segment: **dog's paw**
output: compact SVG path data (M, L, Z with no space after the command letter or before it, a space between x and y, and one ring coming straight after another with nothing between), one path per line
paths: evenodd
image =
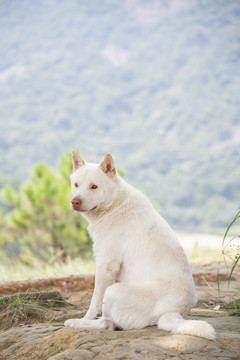
M75 328L79 328L83 327L80 325L83 325L82 322L83 319L68 319L70 320L66 320L64 323L65 328L66 327Z

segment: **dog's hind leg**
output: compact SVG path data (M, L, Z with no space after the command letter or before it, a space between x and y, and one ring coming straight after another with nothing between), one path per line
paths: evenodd
M145 286L135 286L121 283L117 283L108 287L104 296L102 310L102 317L96 320L82 319L72 319L65 321L64 325L68 327L88 329L111 329L113 330L117 328L125 330L141 328L151 325L157 324L159 316L153 319L152 314L156 302L156 298L153 293L153 291Z
M107 324L112 324L112 328L119 328L125 330L141 328L152 325L157 324L159 317L153 318L152 314L157 300L151 287L140 285L132 285L121 283L116 283L116 284L109 286L106 291L104 296L102 310L103 318Z

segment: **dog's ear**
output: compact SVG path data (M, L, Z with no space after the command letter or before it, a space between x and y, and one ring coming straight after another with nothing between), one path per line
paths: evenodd
M114 162L112 156L110 154L106 154L104 157L103 161L101 162L100 167L104 173L105 173L111 177L114 177L116 174L116 170Z
M74 150L72 153L72 157L73 171L75 171L81 167L81 166L86 165L86 163L76 151Z

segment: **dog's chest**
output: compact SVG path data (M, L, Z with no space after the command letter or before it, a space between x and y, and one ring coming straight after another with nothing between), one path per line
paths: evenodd
M123 228L119 226L115 226L112 224L101 224L103 225L94 226L90 225L88 228L89 233L93 241L93 251L95 256L103 258L108 257L113 258L120 258L123 251L126 246L126 232Z

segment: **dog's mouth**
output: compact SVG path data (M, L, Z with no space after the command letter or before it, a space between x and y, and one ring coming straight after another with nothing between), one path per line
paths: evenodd
M72 208L74 211L81 212L93 211L94 210L98 207L96 206L95 206L91 209L90 210L86 209L82 209L81 207L77 206L72 206Z

